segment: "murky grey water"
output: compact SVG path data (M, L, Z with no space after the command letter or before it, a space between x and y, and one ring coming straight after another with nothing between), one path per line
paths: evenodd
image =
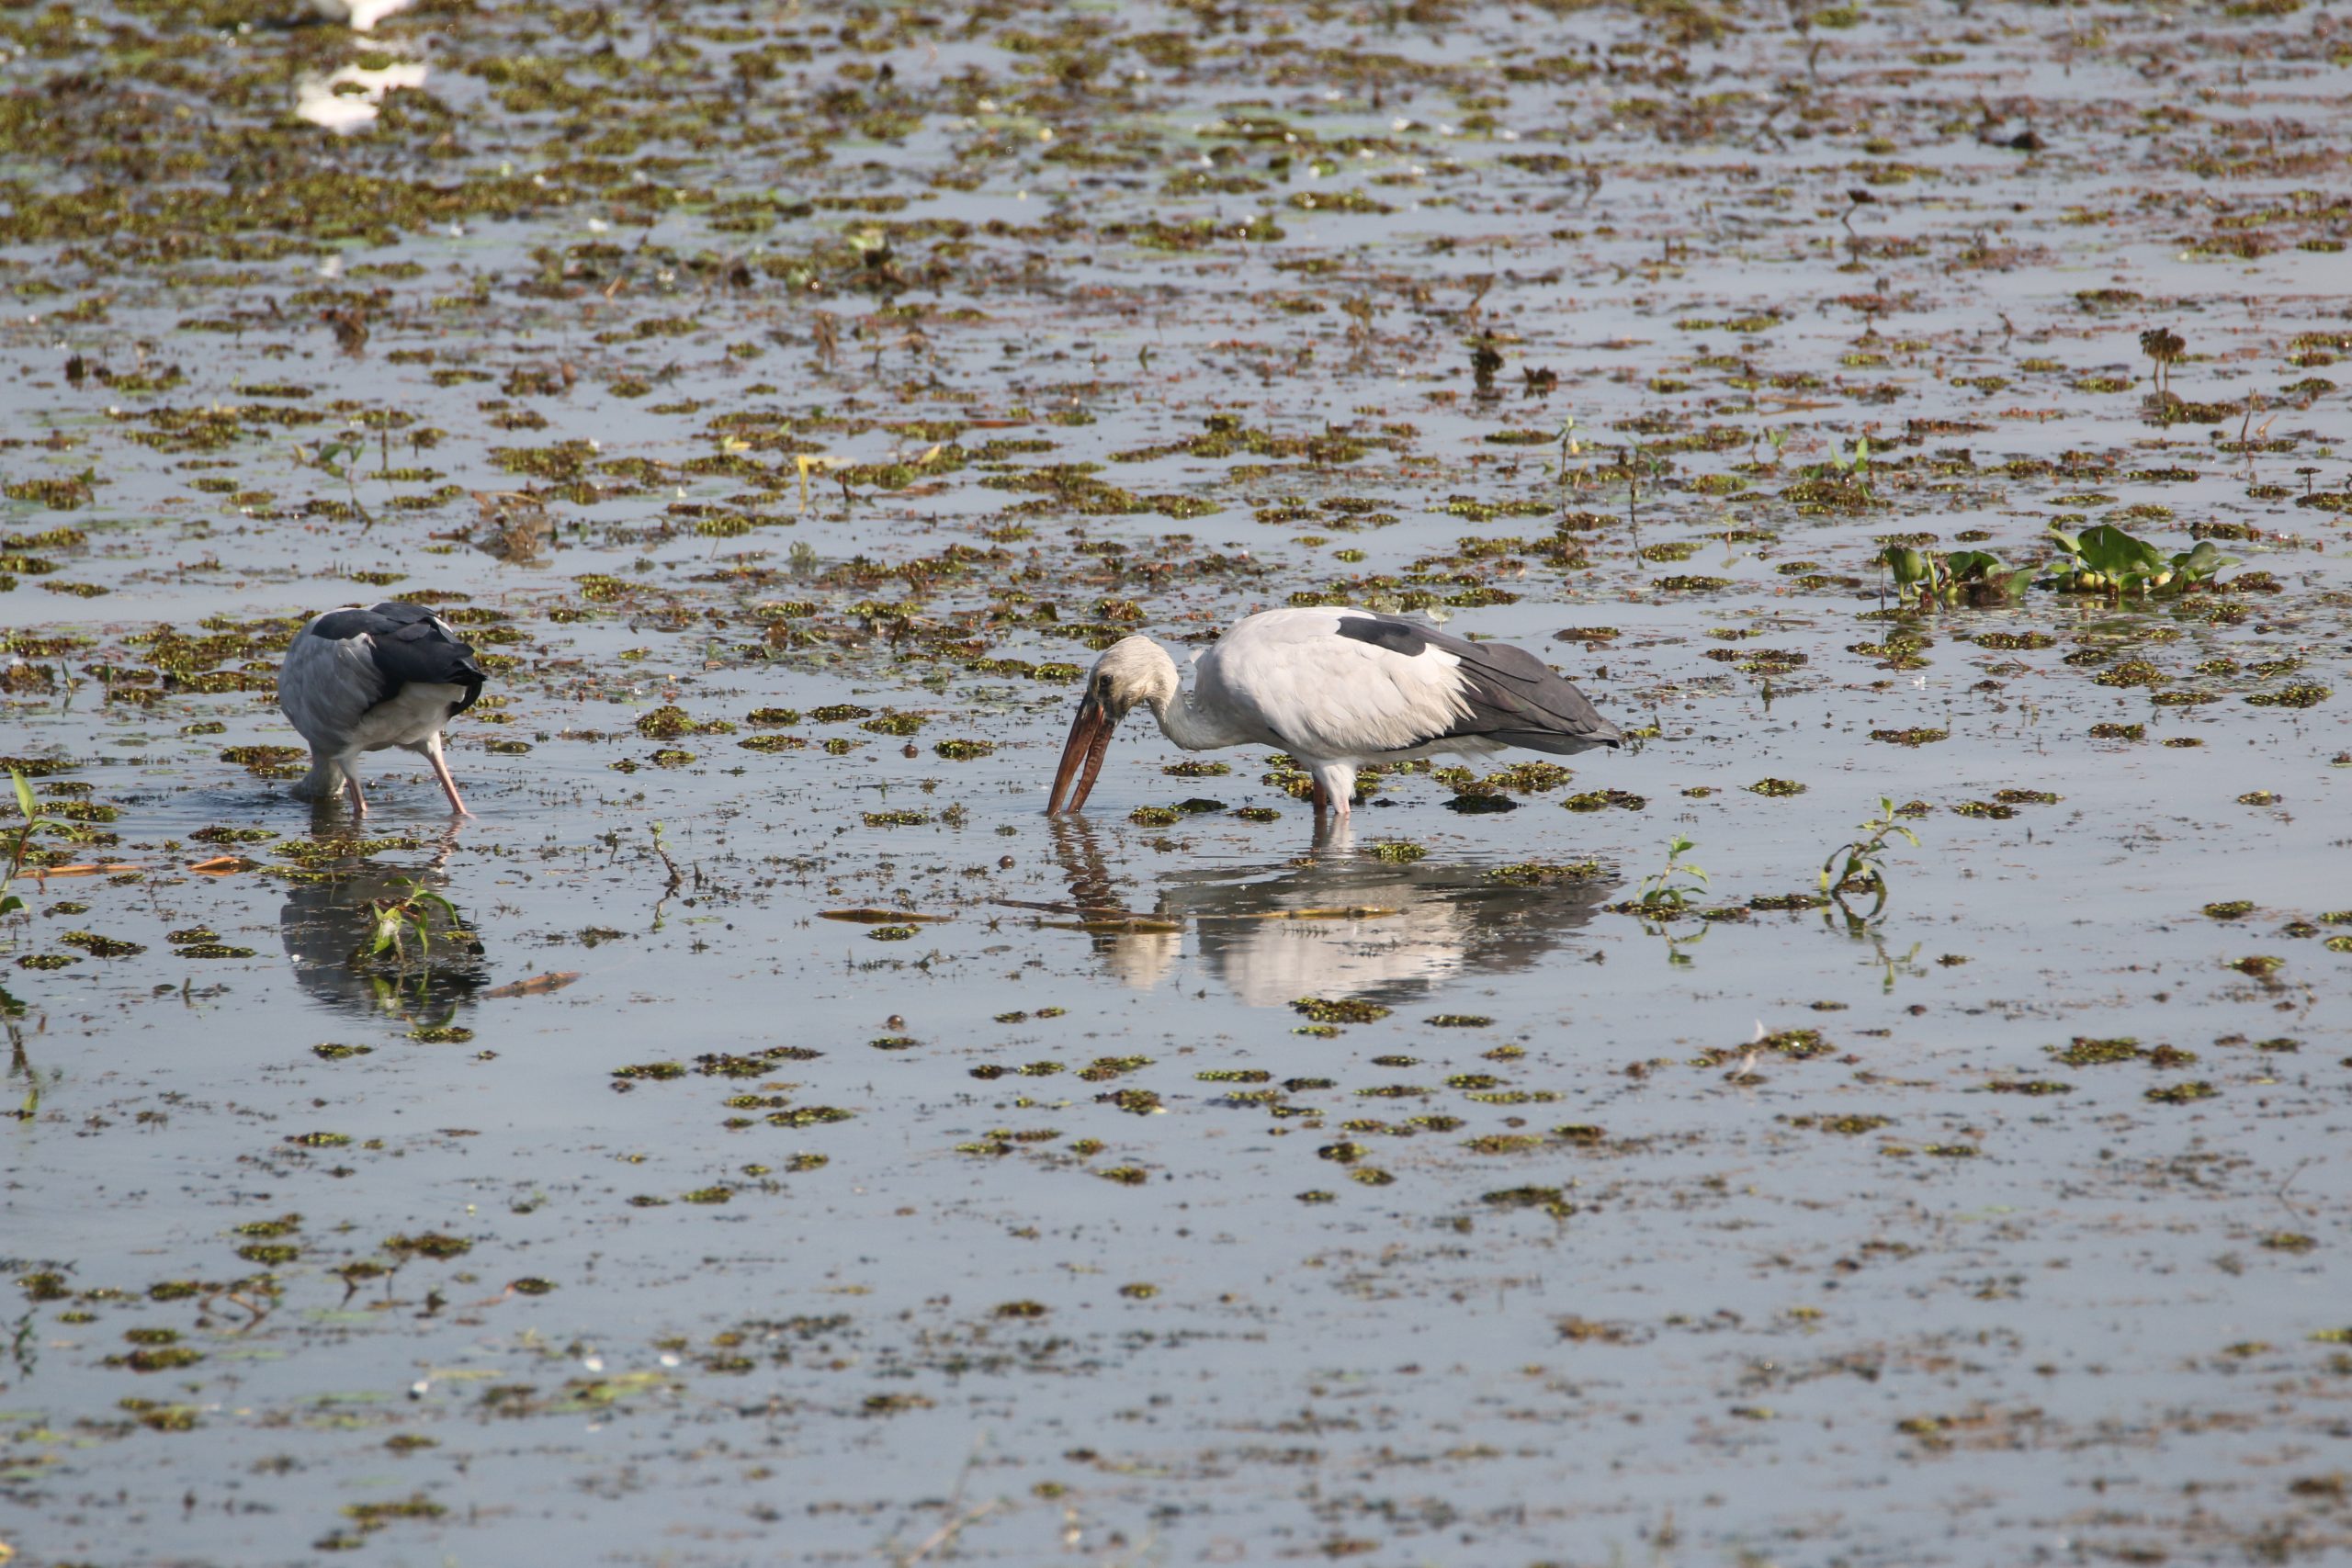
M1510 1563L2334 1561L2352 1551L2346 728L2345 169L2352 49L2331 10L1750 7L677 8L426 6L377 32L250 28L241 6L154 3L0 13L7 76L0 366L0 745L57 810L6 947L11 1122L0 1134L0 1556L47 1563L948 1562ZM1421 608L1553 657L1643 743L1556 782L1397 775L1322 839L1262 753L1201 774L1133 719L1082 822L1041 816L1076 669L1128 630L1196 644L1247 610L1295 601ZM364 829L287 798L269 672L303 613L396 594L458 613L498 680L451 733L474 820L449 824L423 770L386 762ZM2052 520L2238 556L2216 592L1900 607L1877 562L1889 537L2041 564ZM1875 922L1797 898L1883 797L1906 808ZM463 914L421 954L368 959L373 908L426 889ZM1709 876L1682 913L1637 907L1679 833ZM2163 403L2141 333L2183 337Z

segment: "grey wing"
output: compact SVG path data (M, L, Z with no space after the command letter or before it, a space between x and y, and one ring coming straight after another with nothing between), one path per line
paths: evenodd
M1418 658L1433 649L1453 658L1460 684L1454 695L1463 710L1447 729L1426 739L1473 738L1542 751L1568 754L1600 746L1618 747L1624 739L1618 728L1601 716L1578 689L1529 652L1509 644L1473 642L1400 617L1350 611L1341 616L1339 635L1381 646L1408 658Z
M336 612L318 619L295 638L281 665L277 683L278 706L294 728L317 750L329 755L345 749L361 716L390 694L394 687L376 667L364 638L320 635L321 625L354 612Z

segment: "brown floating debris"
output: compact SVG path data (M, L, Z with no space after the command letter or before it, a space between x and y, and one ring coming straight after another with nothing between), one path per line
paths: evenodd
M955 919L950 915L933 915L875 908L855 908L820 911L820 918L845 922L876 925L945 922Z
M995 897L988 901L998 906L1046 913L1080 916L1091 919L1119 921L1153 920L1159 917L1139 914L1114 906L1093 906L1070 903L1026 900Z
M481 994L488 998L510 998L549 993L567 986L580 977L580 971L550 971L540 974L489 990Z

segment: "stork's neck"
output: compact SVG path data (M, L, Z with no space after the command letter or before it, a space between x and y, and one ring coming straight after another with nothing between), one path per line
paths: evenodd
M1234 744L1236 739L1222 726L1210 721L1194 708L1191 694L1180 690L1170 696L1151 698L1150 706L1164 735L1178 747L1193 750L1214 749Z
M1193 750L1215 749L1236 744L1240 738L1195 706L1193 694L1182 689L1180 673L1174 660L1159 649L1165 671L1164 678L1155 681L1145 698L1164 735L1178 747Z

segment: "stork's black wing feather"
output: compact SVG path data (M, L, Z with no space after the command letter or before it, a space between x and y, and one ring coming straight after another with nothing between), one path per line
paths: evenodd
M1409 659L1434 648L1456 658L1464 683L1460 695L1469 709L1441 737L1478 737L1525 749L1565 753L1623 743L1622 731L1600 716L1581 692L1532 654L1508 644L1473 642L1404 618L1351 611L1340 616L1339 635L1376 645Z
M345 609L322 617L311 628L311 634L337 641L367 636L373 664L386 683L378 704L392 699L406 683L434 683L461 686L465 694L451 711L463 712L477 701L488 676L475 660L471 646L456 637L434 612L420 605L390 601L368 609Z

